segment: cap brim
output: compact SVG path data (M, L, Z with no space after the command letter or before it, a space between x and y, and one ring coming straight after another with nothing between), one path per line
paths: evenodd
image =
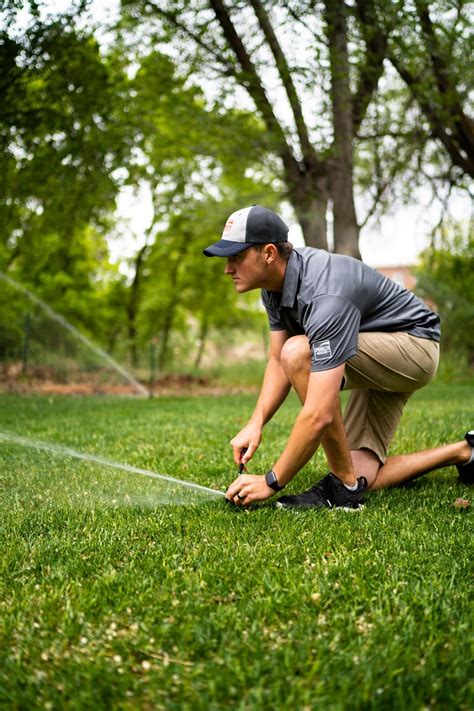
M227 240L220 240L203 250L203 255L210 257L214 256L221 257L228 257L239 253L247 249L253 245L250 243L238 242Z

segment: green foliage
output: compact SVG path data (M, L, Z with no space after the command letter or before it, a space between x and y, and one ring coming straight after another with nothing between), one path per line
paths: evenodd
M468 489L457 482L454 468L423 477L414 486L371 494L364 512L354 515L339 511L294 513L275 509L271 501L244 514L218 504L187 506L184 492L179 505L161 506L155 480L147 480L149 501L141 504L134 495L144 484L125 474L131 504L123 506L101 498L102 484L111 476L108 469L0 443L1 529L0 704L6 708L40 708L227 709L371 709L472 708L470 620L472 616L470 511L452 508L457 496L469 497ZM224 490L236 472L228 442L250 413L255 396L203 397L138 401L111 399L24 398L0 396L0 427ZM472 414L473 384L461 386L430 386L412 397L391 452L398 454L459 439ZM251 471L267 470L283 446L300 405L292 397L269 426ZM326 471L323 456L319 454L292 483L292 491L304 488ZM55 482L52 499L47 494Z
M185 351L191 349L195 351L202 345L199 341L205 338L212 329L246 328L263 324L266 318L259 307L259 293L255 292L237 297L230 281L224 274L224 260L204 258L202 250L217 238L228 215L225 204L209 201L201 204L196 203L184 214L171 216L167 230L158 232L144 265L145 276L142 289L142 306L137 319L142 340L157 337L160 349L160 364L162 368L169 363L168 340L171 327L177 334L177 341L173 353L175 362L180 359L189 361L189 351L187 358Z
M124 161L123 145L115 130L108 130L119 96L118 85L120 77L113 76L94 39L58 20L47 25L36 25L16 39L4 35L0 63L5 72L1 87L0 118L2 161L6 165L0 189L2 200L2 243L7 252L6 264L21 263L24 272L33 278L44 269L44 263L52 252L58 260L57 266L67 269L75 233L90 225L107 227L117 188L112 174L114 163L120 153L120 163ZM44 248L44 238L54 240L49 250Z
M417 271L417 292L434 303L440 314L442 329L442 342L446 348L456 352L459 356L466 355L471 364L474 364L474 333L471 327L474 317L474 237L472 233L463 234L458 224L450 236L444 236L438 245L434 244L424 252L420 268Z
M187 183L188 191L194 193L209 190L212 183L215 190L219 190L217 183L223 178L232 185L244 180L246 170L252 167L259 166L265 153L262 147L263 125L251 112L224 108L218 102L210 103L192 75L183 73L178 65L162 52L155 51L136 56L135 60L139 66L130 84L132 99L127 108L129 114L127 120L136 127L136 147L140 149L139 159L135 164L134 179L141 178L154 186L160 184L160 199L155 202L157 207L163 206L164 211L169 207L163 195L182 187L180 183ZM174 207L180 208L175 199ZM133 57L128 54L128 58L131 62Z
M470 69L471 51L472 4L464 0L454 4L445 0L388 3L376 0L373 4L373 22L365 30L366 35L383 37L387 39L385 70L368 111L357 142L356 174L359 186L374 198L374 209L383 214L391 203L402 202L412 205L414 188L422 186L431 188L434 199L439 199L455 190L468 191L474 170L474 149L472 125L472 104L473 74Z
M197 362L211 328L243 326L263 321L258 309L258 294L237 299L229 282L223 275L224 260L211 260L203 258L202 249L217 239L228 216L238 206L264 201L268 205L276 204L280 194L271 170L262 170L263 147L258 139L262 134L262 126L251 113L237 110L226 110L216 104L208 106L201 89L195 86L193 76L183 76L170 58L156 51L139 58L139 67L129 86L134 98L126 119L136 126L140 151L130 167L130 179L147 186L153 202L154 214L147 236L148 243L140 260L133 260L133 302L129 303L129 330L131 345L146 355L149 338L159 340L159 368L174 366L181 358L189 361L189 352L195 352Z
M0 182L0 269L5 270L86 332L106 342L111 339L111 322L109 294L120 288L121 281L116 268L110 265L106 238L119 185L114 173L115 166L126 164L128 148L116 119L120 104L124 75L101 54L98 43L91 34L77 29L73 17L61 16L53 21L36 19L24 30L3 30L0 39L0 64L2 71L0 86L0 159L4 168ZM2 312L2 352L11 352L28 308L15 299L11 305L10 316Z
M239 203L257 202L263 195L276 195L271 173L252 170L260 154L253 137L263 129L250 113L207 105L201 90L188 77L181 75L169 57L154 51L135 58L132 52L125 53L119 39L106 56L92 35L77 30L74 17L63 16L51 21L36 20L23 32L3 32L0 61L5 79L1 85L0 130L5 169L0 187L0 216L3 228L0 238L0 269L4 269L77 326L124 358L126 345L148 352L148 339L161 334L161 367L169 360L170 338L193 329L203 342L210 327L246 323L253 318L247 298L244 309L234 306L232 290L226 286L216 264L211 265L201 254L201 249L216 238L229 212ZM109 261L107 238L111 231L116 193L123 182L148 187L153 200L154 214L144 260L131 263L132 283L128 285ZM1 327L2 357L19 351L28 304L18 303L4 312ZM189 339L182 346L189 350Z

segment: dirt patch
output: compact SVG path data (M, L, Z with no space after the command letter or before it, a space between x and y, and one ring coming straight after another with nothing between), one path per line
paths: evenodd
M116 383L101 381L100 374L93 377L87 374L75 374L71 377L59 380L52 370L46 367L34 368L27 374L22 374L20 366L11 365L0 370L0 392L7 392L20 394L67 395L81 396L102 395L137 396L138 390L128 383ZM142 383L153 397L180 396L220 395L244 393L257 391L255 387L227 385L213 381L209 378L202 376L194 376L187 374L170 374L156 379L152 384L148 383Z

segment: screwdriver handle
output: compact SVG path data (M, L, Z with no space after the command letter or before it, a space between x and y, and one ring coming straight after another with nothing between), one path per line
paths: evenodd
M238 474L240 475L243 473L244 469L244 463L241 461L240 465L239 463ZM243 457L243 456L247 450L247 448L243 448L241 451L241 457Z

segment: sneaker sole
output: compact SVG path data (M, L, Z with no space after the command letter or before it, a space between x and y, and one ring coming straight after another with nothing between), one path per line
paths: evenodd
M307 510L311 509L322 510L336 510L350 512L359 512L366 508L364 504L354 507L346 506L348 507L324 506L310 506L288 505L277 502L275 507L278 508L288 510Z
M276 508L288 510L308 510L312 509L320 511L324 510L325 511L330 510L331 506L323 506L301 505L289 505L281 503L277 501L276 504Z

